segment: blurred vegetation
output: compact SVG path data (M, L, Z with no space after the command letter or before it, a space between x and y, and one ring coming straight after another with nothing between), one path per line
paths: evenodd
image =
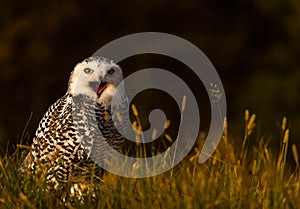
M75 195L69 190L52 190L46 187L46 176L38 177L34 175L20 175L19 168L27 152L19 148L12 156L6 155L0 159L0 208L7 208L118 208L122 209L129 208L156 208L247 208L299 208L300 186L299 148L294 144L290 150L287 146L290 142L286 117L280 124L279 144L281 149L275 155L271 150L269 142L262 136L257 137L253 136L256 125L256 116L246 110L245 123L241 122L245 128L243 134L233 141L228 135L227 125L225 122L225 130L220 144L213 155L203 164L198 163L199 152L203 144L203 138L198 140L199 144L186 159L170 171L153 177L139 179L122 177L107 172L103 177L103 183L82 184L81 195ZM293 155L293 160L296 164L295 169L286 164L288 152ZM163 156L161 164L162 168L172 159ZM255 140L259 143L255 146L249 146L249 142ZM138 165L131 169L138 169Z
M300 2L296 0L239 1L235 0L223 1L218 0L208 1L198 1L194 0L182 1L123 1L93 0L88 2L71 0L61 1L54 0L46 2L36 1L15 1L0 1L0 64L1 68L0 81L1 98L0 103L0 145L5 148L9 140L11 146L21 137L22 131L32 111L33 115L32 120L25 134L32 136L42 115L53 102L64 94L66 90L69 73L77 62L90 55L107 42L131 33L147 31L156 31L174 34L189 40L201 49L209 58L215 66L223 80L228 102L228 119L237 131L242 125L237 121L246 107L258 113L261 122L268 125L261 131L267 134L279 132L278 124L283 116L287 116L290 120L289 126L292 126L291 140L296 140L300 135L300 117L298 92L300 88L300 62L298 57L300 53ZM123 68L125 76L138 69L133 62L134 69ZM151 60L147 60L147 65L151 66ZM138 66L144 60L136 62Z

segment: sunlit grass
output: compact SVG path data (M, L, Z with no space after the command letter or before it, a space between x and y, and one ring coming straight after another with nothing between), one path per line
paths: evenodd
M96 201L93 201L91 195L86 195L83 201L78 201L72 204L67 201L63 204L59 199L60 193L54 195L46 189L45 179L41 178L37 179L33 176L20 174L19 167L27 152L20 146L12 156L5 155L0 161L0 208L129 208L205 208L300 208L300 194L299 163L297 147L293 145L288 150L289 136L289 131L286 118L282 119L280 149L278 154L273 152L263 137L257 140L257 146L249 146L249 140L253 140L252 132L255 128L256 116L246 111L245 116L245 128L244 133L239 139L232 140L227 133L227 121L224 125L225 129L222 140L214 154L203 164L198 164L198 159L201 149L201 138L199 144L189 156L172 170L163 174L149 178L135 179L121 177L107 172L103 177L104 183L100 184L93 184L89 187L96 188ZM287 165L287 156L290 151L293 155L296 165L295 170Z

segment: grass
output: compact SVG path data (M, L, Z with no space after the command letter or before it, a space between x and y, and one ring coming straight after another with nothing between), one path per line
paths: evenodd
M37 179L30 175L21 175L18 169L27 152L19 147L13 155L7 155L0 159L0 208L129 208L137 208L141 209L156 208L264 208L300 208L300 186L299 163L297 147L293 145L288 150L289 136L289 131L286 118L283 119L281 126L281 142L279 153L273 153L263 137L257 140L257 146L249 147L249 140L253 140L252 133L255 127L255 115L245 111L245 128L244 135L238 140L229 138L227 134L227 121L224 125L225 129L223 137L213 156L202 165L197 162L203 141L199 140L199 144L189 156L172 170L157 176L141 179L134 179L117 176L107 172L103 177L104 183L90 186L96 191L96 202L92 200L91 195L86 195L83 202L78 201L73 204L69 202L63 203L47 190L44 178ZM294 170L287 165L287 156L290 151L293 155L296 166Z

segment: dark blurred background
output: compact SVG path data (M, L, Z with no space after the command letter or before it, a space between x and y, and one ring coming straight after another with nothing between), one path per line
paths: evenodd
M33 116L25 133L27 137L25 143L30 143L40 119L49 106L66 92L69 74L76 63L89 56L106 43L120 37L137 32L154 31L174 34L190 41L203 51L215 66L223 82L227 98L229 127L233 136L241 134L243 129L243 115L246 108L257 114L259 136L268 136L273 134L276 139L273 143L278 144L281 118L287 115L291 129L292 142L297 144L300 134L300 100L298 94L300 87L300 2L296 0L264 0L241 1L233 0L223 1L219 0L205 1L200 0L144 1L111 1L107 0L79 1L60 1L54 0L43 3L37 0L27 1L0 1L0 64L1 68L0 81L1 100L0 105L0 145L4 149L19 143L24 127L33 111ZM143 67L178 67L175 61L153 56L149 58L141 56L121 63L125 76ZM202 130L206 130L208 125L204 119ZM209 105L203 102L204 113ZM195 80L188 78L195 87ZM203 88L199 81L199 89Z

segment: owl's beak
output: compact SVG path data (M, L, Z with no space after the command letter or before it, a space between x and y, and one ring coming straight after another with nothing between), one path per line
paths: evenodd
M97 89L97 95L100 96L102 92L103 92L107 85L107 83L105 82L101 82Z

